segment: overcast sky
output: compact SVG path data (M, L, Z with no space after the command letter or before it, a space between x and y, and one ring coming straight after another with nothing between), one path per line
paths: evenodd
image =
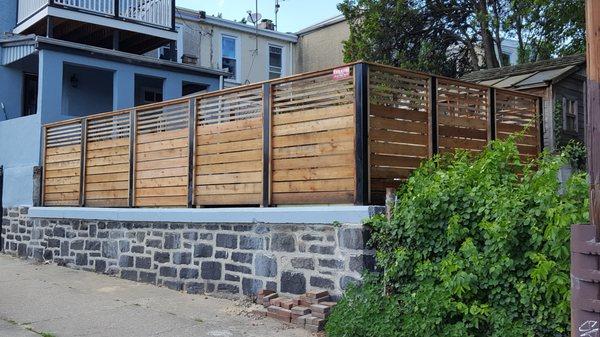
M278 30L284 32L294 32L318 22L340 14L335 5L342 0L280 0L280 8L278 20L279 26ZM204 10L210 15L216 15L222 12L223 18L238 21L247 16L247 10L255 11L255 0L176 0L177 6L198 10ZM274 20L274 16L275 0L258 0L258 12L265 18Z

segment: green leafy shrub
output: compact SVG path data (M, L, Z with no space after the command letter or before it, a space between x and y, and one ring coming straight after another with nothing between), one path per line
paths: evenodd
M465 152L433 159L422 165L399 190L398 203L390 223L382 216L373 217L369 223L374 231L372 240L377 250L377 262L382 272L376 281L369 277L364 284L365 299L359 299L361 292L355 289L338 305L326 327L330 337L347 336L361 337L379 336L363 329L362 325L382 323L385 331L396 329L387 336L569 336L569 247L570 225L588 221L587 183L584 174L575 174L562 189L556 175L565 157L544 155L538 160L525 164L521 162L513 140L492 142L490 147L474 158ZM398 309L391 315L399 322L394 324L374 316L388 314L393 307ZM375 299L383 290L383 283L389 297ZM366 310L374 310L369 317ZM398 301L394 306L388 301Z
M343 298L333 310L327 325L327 330L328 336L350 337L361 336L395 337L399 336L401 320L400 313L399 298L395 296L382 296L383 287L379 279L374 275L367 275L362 286L358 286L352 285L347 289Z

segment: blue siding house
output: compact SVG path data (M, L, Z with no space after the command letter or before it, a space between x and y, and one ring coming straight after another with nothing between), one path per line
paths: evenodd
M223 79L229 73L219 70L188 65L176 62L175 0L5 0L0 13L0 165L4 183L0 196L4 207L35 205L39 194L36 188L36 167L40 165L41 126L46 123L120 109L176 98L196 92L217 90L222 87ZM172 51L167 60L143 55L162 46L170 46L164 49Z

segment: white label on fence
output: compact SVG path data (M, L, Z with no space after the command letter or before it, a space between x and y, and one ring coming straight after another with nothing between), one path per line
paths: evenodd
M343 68L338 68L333 70L333 79L336 80L341 80L346 79L350 77L350 67L341 67Z

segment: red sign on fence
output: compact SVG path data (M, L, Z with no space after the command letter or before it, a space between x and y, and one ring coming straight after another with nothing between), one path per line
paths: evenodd
M333 79L336 80L341 80L349 78L351 76L350 73L350 67L341 67L343 68L338 68L333 70Z

